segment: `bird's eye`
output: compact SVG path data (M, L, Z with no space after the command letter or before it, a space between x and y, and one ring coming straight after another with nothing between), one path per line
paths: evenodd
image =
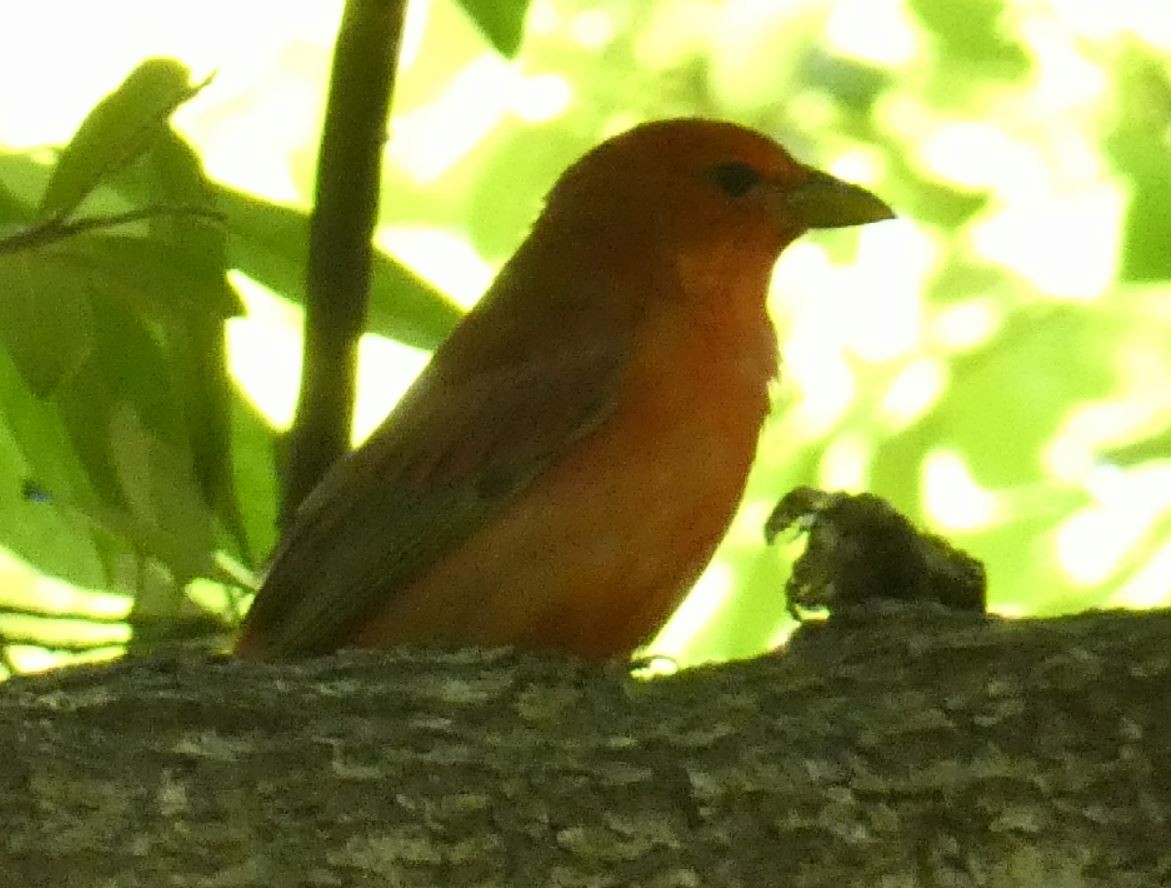
M759 183L762 177L760 173L751 166L743 162L735 161L716 165L708 170L708 175L712 182L729 196L737 198L745 195Z

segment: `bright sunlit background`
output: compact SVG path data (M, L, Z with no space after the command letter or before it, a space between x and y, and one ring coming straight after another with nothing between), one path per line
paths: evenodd
M536 0L529 11L522 51L513 61L498 56L455 2L412 0L394 102L377 243L462 304L471 305L521 238L557 172L598 140L647 118L691 114L732 118L769 132L804 160L874 189L899 211L897 222L809 236L786 252L775 275L771 302L782 338L784 367L745 502L716 560L651 650L684 663L752 654L781 639L790 627L781 597L790 552L764 549L762 524L778 498L797 484L875 492L987 562L992 609L1005 614L1048 614L1097 606L1150 607L1171 598L1171 176L1171 5L1140 0L970 0L942 5L925 0ZM308 207L339 0L173 2L43 0L6 9L0 39L0 150L65 144L88 110L146 56L172 55L213 82L174 116L213 178L272 200ZM299 309L241 274L233 275L249 313L228 323L232 372L249 398L277 428L291 422L300 363ZM37 620L36 610L114 619L129 606L125 591L79 590L12 557L0 562L0 599L27 613L0 626L35 625L50 645L9 645L7 668L29 671L83 655L51 650L53 637L125 640L125 626ZM369 335L363 343L356 440L379 422L426 360L426 353Z

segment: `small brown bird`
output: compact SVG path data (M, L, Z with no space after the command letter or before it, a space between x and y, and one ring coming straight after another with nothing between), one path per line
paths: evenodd
M550 648L593 659L627 655L659 628L709 561L739 502L768 406L767 385L777 370L777 342L764 305L771 271L782 249L808 229L858 225L892 217L890 209L871 193L799 163L771 139L732 123L685 118L645 124L600 144L558 180L530 234L378 430L330 472L298 511L245 622L236 650L243 657L274 657L320 653L350 645L382 647L413 641Z

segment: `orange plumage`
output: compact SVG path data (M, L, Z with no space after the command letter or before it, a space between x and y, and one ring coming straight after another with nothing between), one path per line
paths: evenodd
M504 644L561 650L592 659L628 654L662 624L710 559L738 504L768 407L767 384L777 370L777 342L764 305L769 278L779 252L807 229L861 224L891 217L890 209L868 192L801 165L770 139L730 123L688 119L648 123L603 143L572 166L554 187L531 233L482 299L445 342L394 411L364 445L334 467L297 513L244 625L236 651L243 656L272 657L319 653L350 645L382 647L409 642Z

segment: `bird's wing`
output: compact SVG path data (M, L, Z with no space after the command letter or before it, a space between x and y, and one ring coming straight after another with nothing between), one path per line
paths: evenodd
M238 650L274 657L327 651L344 642L362 618L481 527L498 509L613 412L619 378L630 350L622 335L565 337L563 330L545 333L564 347L536 349L535 354L483 361L454 345L447 355L442 349L393 413L365 445L335 466L299 509L246 620Z

